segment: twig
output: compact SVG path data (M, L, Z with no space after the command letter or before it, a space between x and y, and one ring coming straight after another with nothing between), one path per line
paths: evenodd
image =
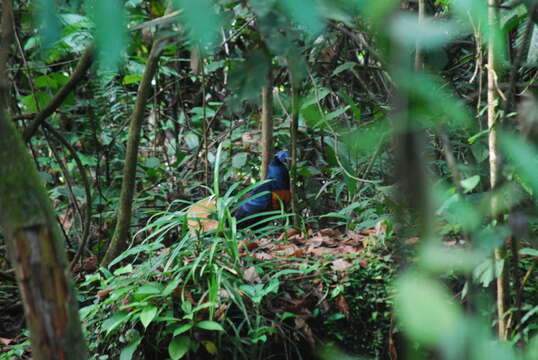
M84 248L85 248L89 238L92 213L92 200L90 184L87 174L86 168L83 165L76 151L69 141L68 141L52 127L44 121L43 126L65 146L71 154L76 163L80 173L82 181L84 185L86 196L86 210L83 222L83 234L79 249L77 251L70 265L73 266L81 255Z

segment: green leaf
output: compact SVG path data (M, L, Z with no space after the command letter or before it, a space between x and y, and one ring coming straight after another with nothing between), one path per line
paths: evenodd
M188 148L192 150L193 149L199 146L199 137L195 134L192 132L188 132L184 137L185 143L186 143Z
M176 360L180 359L188 352L190 345L190 341L189 337L185 336L180 336L178 337L174 337L172 341L169 343L168 350L169 354L172 359L172 360Z
M157 313L158 309L156 306L146 306L142 311L139 316L140 320L145 328L152 322L155 317Z
M439 344L447 338L454 336L460 325L464 320L460 309L456 304L448 292L440 283L421 274L414 272L408 272L400 278L397 284L397 288L396 311L402 323L403 329L411 339L420 343L433 346Z
M146 167L151 168L156 168L160 165L160 161L158 158L154 157L149 157L151 158L147 158L144 164Z
M460 181L461 186L463 187L466 193L471 192L480 182L480 177L479 175L475 175L473 176L468 178Z
M247 161L248 155L246 152L242 152L233 156L232 161L232 166L237 169L241 168L245 165Z
M165 288L162 294L164 298L170 295L176 289L179 284L181 280L182 279L177 278L168 283L168 284Z
M121 0L95 0L91 2L91 17L95 25L95 36L100 63L106 70L115 71L121 59L122 53L126 44L126 21Z
M36 94L31 94L23 97L22 102L26 108L26 111L30 113L34 113L43 108L52 100L52 96L49 92L43 91L38 91L34 93Z
M187 324L183 324L176 328L173 333L173 337L177 336L190 330L193 326L193 324L191 323L185 323Z
M477 140L486 135L489 133L489 129L485 129L472 136L467 140L469 144L474 144L476 141Z
M141 337L129 344L121 350L120 356L120 360L128 360L132 359L132 357L142 339L142 337Z
M131 84L138 83L141 81L142 77L142 75L138 74L131 74L124 76L124 77L122 81L123 85L127 85Z
M209 0L198 0L194 1L190 0L175 0L175 3L178 8L184 10L180 16L182 21L188 30L188 35L191 41L195 45L199 45L202 53L207 52L216 45L219 38L219 33L222 22L215 10L213 3Z
M182 309L184 313L191 313L192 311L192 304L188 301L184 301L181 306L181 310Z
M51 77L47 75L42 75L37 77L34 81L37 88L48 88L55 89L58 85L56 81Z
M322 17L316 1L292 0L280 0L280 6L284 9L291 19L292 19L307 30L311 35L315 36L321 33L324 27L324 21Z
M112 273L116 276L122 275L125 274L130 273L133 271L133 267L132 264L128 264L125 266L117 269Z
M89 156L79 152L77 152L77 156L78 155L80 160L81 160L82 165L87 166L96 166L97 164L97 160L95 157Z
M534 146L514 135L507 132L499 133L499 143L502 149L507 155L509 162L513 164L523 180L532 188L533 194L538 194L538 151Z
M217 331L224 331L224 328L218 323L214 321L210 321L209 320L205 321L202 321L195 324L196 327L201 328L206 330Z
M347 62L341 65L340 65L333 71L332 76L338 75L340 73L346 70L352 69L356 64L355 62Z
M320 88L316 90L318 91L313 91L304 101L302 104L301 109L303 109L311 105L316 104L324 98L329 94L331 93L331 90L326 88Z
M526 255L536 257L538 257L538 251L537 249L529 248L524 248L519 251L520 255Z
M409 48L413 48L419 44L422 48L429 49L438 48L448 42L458 34L458 23L447 21L442 21L438 19L432 20L428 18L424 19L421 23L418 22L416 15L405 14L401 13L391 23L391 31L393 38L397 40L400 44L407 46Z
M130 313L125 311L120 311L115 314L109 319L105 320L102 325L102 328L106 331L106 335L107 335L114 330L123 323L127 321L130 317Z
M43 44L45 48L49 48L59 37L60 31L60 23L58 18L57 9L57 5L55 0L38 0L37 4L39 24L39 31Z
M218 349L214 342L207 340L202 340L201 342L205 348L208 353L212 355L216 355L218 351Z

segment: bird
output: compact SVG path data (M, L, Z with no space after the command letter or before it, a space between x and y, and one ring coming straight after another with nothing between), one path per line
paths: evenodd
M286 207L291 200L289 172L286 164L290 156L287 150L282 150L277 152L268 165L267 174L265 180L269 180L256 187L253 191L247 195L247 200L234 211L233 216L237 221L237 228L242 229L249 227L261 221L264 216L253 216L253 215L273 210L279 210L282 202ZM209 197L201 200L191 206L188 212L188 228L192 231L208 232L217 229L219 222L215 219L216 199L213 195ZM261 224L252 227L259 228Z
M238 208L233 214L237 221L237 227L241 229L249 227L261 221L263 217L259 216L248 218L253 215L273 210L279 210L281 202L287 206L291 200L289 172L286 164L291 155L285 149L277 152L269 164L266 178L267 182L263 183L248 195L249 199ZM258 196L255 195L262 194Z

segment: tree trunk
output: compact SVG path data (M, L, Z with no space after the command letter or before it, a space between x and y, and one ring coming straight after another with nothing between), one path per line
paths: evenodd
M497 0L488 0L489 9L488 10L489 33L488 54L488 101L487 116L488 120L489 136L488 140L489 146L490 184L492 191L494 191L498 188L500 175L500 161L497 143L497 122L498 116L497 112L498 98L496 88L496 79L499 75L496 72L496 67L494 29L498 27L498 4ZM501 339L506 339L506 324L505 313L507 309L506 299L507 297L507 286L505 272L506 266L502 266L501 272L497 275L497 304L498 326L498 337ZM492 195L490 207L491 205L492 218L498 218L499 203L499 199L497 195ZM504 244L494 250L495 264L504 260Z
M23 142L6 113L7 95L7 83L6 66L12 29L11 24L11 0L4 0L3 7L2 34L3 38L0 54L0 175L0 225L5 230L6 242L11 262L14 268L24 308L26 323L29 329L32 346L32 358L37 360L60 359L86 359L88 355L81 328L73 284L69 274L63 238L59 229L54 212L44 187Z
M132 205L136 182L136 170L138 149L140 138L140 133L146 105L151 89L151 82L155 74L163 45L163 40L154 40L141 82L138 89L138 93L129 129L127 147L120 198L120 206L117 217L117 222L113 236L100 266L107 267L114 258L125 248L129 238L129 228L131 223L132 209Z
M290 76L290 82L292 91L291 98L292 103L291 110L290 139L291 137L291 162L290 166L291 170L290 182L291 202L291 210L293 214L292 220L295 227L298 227L298 215L296 190L297 178L297 174L296 170L297 166L297 135L298 129L299 107L298 90L297 92L298 85L296 82L291 70L289 70Z
M272 88L272 78L271 59L269 58L267 77L267 84L262 89L262 109L261 120L262 132L261 171L260 175L262 180L266 178L268 165L272 158L273 144L273 126L272 109L273 105Z

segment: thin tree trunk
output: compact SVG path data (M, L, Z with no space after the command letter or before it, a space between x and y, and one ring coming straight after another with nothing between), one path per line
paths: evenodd
M272 114L273 102L272 89L273 85L271 64L271 60L269 58L268 65L269 67L267 73L267 84L262 87L262 106L261 123L262 131L261 172L260 176L262 180L266 178L268 165L272 158L273 144L273 121Z
M291 70L289 70L290 77L290 81L292 92L291 96L292 100L291 119L290 129L291 145L291 162L290 166L291 170L290 182L291 204L291 210L293 214L293 224L296 228L298 225L298 216L296 188L297 180L297 147L298 125L299 111L298 86Z
M496 88L496 79L498 75L496 71L496 67L494 29L498 28L498 4L497 0L488 0L488 18L489 32L488 55L488 104L487 113L489 133L489 153L490 175L490 184L492 191L498 188L500 177L500 160L497 142L497 121L498 117L497 108L499 99L498 98ZM497 275L497 297L498 337L501 339L506 339L506 320L505 315L507 308L506 298L507 300L506 266L502 266L501 272ZM493 218L498 217L499 203L499 199L497 195L493 195L491 199L491 209ZM505 256L504 244L494 250L495 263L502 262Z
M113 236L100 266L107 267L114 258L126 247L129 236L129 228L131 223L132 209L132 205L136 182L136 168L140 135L146 104L151 91L151 82L155 74L163 45L163 40L154 40L152 46L142 79L139 86L136 102L129 129L127 147L120 198L120 208L118 209L117 222Z
M0 224L6 233L6 242L11 262L14 268L24 308L26 322L29 329L32 346L32 358L37 360L62 359L88 359L88 354L81 327L73 283L69 274L63 238L59 229L54 212L44 187L23 142L6 113L8 85L6 67L12 28L11 24L12 16L11 0L3 0L2 45L0 49L0 175Z

